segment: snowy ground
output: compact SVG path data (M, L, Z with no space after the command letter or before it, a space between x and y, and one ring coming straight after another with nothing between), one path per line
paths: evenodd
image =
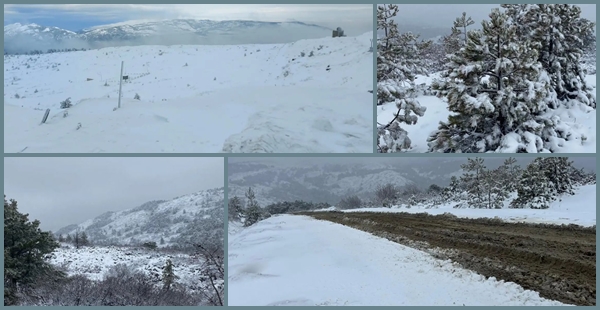
M304 216L281 215L272 217L247 228L239 230L229 236L228 293L228 305L261 306L367 305L396 306L438 305L452 306L497 305L561 305L561 303L541 298L538 293L526 290L515 284L489 279L468 270L462 269L448 261L441 261L423 252L342 225L312 219Z
M574 139L569 141L559 148L561 153L596 153L596 110L586 107L579 107L568 110L563 109L553 112L559 116L562 122L570 127L574 133ZM447 108L447 103L441 99L434 96L421 96L416 99L427 109L423 117L419 118L415 125L402 125L408 131L408 135L412 142L412 148L409 152L420 153L424 153L428 151L427 140L431 133L437 130L440 121L446 121L450 113ZM382 124L387 124L392 119L397 111L396 105L391 103L377 107L377 121ZM428 76L419 76L415 82L418 85L424 83L429 86L435 78L439 78L439 73ZM589 86L596 87L596 75L587 75L586 82Z
M575 195L564 196L560 201L555 201L550 205L549 209L544 210L530 209L488 209L454 208L457 202L440 205L435 207L418 206L407 208L404 206L396 206L392 208L365 208L349 210L343 210L343 212L389 212L424 213L435 215L446 213L450 213L459 217L470 218L498 218L508 222L522 222L535 223L558 224L575 224L583 226L592 226L596 225L596 185L587 185L576 189Z
M373 54L369 50L372 32L356 37L312 39L285 44L226 46L144 46L107 48L96 50L28 56L4 56L4 152L286 152L344 152L373 152L372 89ZM123 95L120 109L113 111L117 104L121 61L125 62L125 73L130 79L123 86ZM64 118L59 103L69 97L74 105ZM51 109L47 124L39 125L47 108ZM133 100L137 93L141 100Z
M199 258L184 254L169 254L159 253L155 251L136 249L124 247L83 247L79 249L75 249L72 245L62 244L61 248L57 249L53 254L50 260L51 264L61 267L66 267L69 275L81 274L92 280L101 280L109 269L115 265L122 264L151 276L159 283L162 278L162 270L166 263L167 259L171 259L174 266L174 274L179 277L178 282L192 290L201 290L207 282L202 284L201 266L202 262Z

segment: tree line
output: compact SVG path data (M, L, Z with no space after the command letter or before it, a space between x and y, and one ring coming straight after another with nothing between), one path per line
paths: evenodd
M337 206L341 209L349 209L365 207L391 207L401 205L408 207L420 205L424 207L435 207L443 204L454 203L455 207L497 209L506 207L511 208L522 208L545 209L549 208L552 202L566 195L573 195L578 186L596 184L596 173L575 168L568 157L541 157L535 159L524 168L518 165L516 158L508 158L498 167L493 169L486 167L484 158L468 158L466 163L461 166L462 172L461 176L452 176L448 186L443 187L432 183L427 189L422 190L413 185L399 187L390 183L378 187L373 201L365 201L354 195L343 198Z
M332 206L327 203L316 203L299 200L293 201L285 201L273 203L263 207L256 201L256 195L250 186L245 193L245 204L241 197L235 196L229 199L228 204L228 213L229 221L237 221L242 223L246 227L250 226L260 221L268 218L276 214L284 214L330 208Z

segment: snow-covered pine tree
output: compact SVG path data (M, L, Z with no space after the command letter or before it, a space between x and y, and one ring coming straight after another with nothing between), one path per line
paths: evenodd
M244 211L245 218L244 221L244 226L248 227L270 216L266 211L262 209L256 200L254 191L250 187L245 194L247 201L246 209Z
M569 107L573 102L580 102L595 109L596 103L594 89L588 86L585 81L584 72L581 63L583 55L584 39L595 35L595 24L588 20L581 17L581 9L578 5L564 4L501 4L507 13L518 27L517 35L519 40L531 42L538 51L538 60L549 74L552 88L556 91L558 100Z
M457 28L453 27L451 29L451 33L443 37L442 40L446 57L448 57L448 55L452 55L459 51L464 45L461 41L461 34L460 32Z
M422 63L425 68L427 73L432 73L442 71L446 62L446 56L447 52L444 40L444 38L440 38L431 42L431 44L420 51L420 58L422 59Z
M517 160L512 157L508 157L499 168L498 173L498 178L502 180L502 181L505 186L505 190L509 193L514 192L518 184L518 181L522 172L521 167L517 164Z
M452 176L449 185L443 189L441 195L444 202L454 201L458 196L459 198L462 191L462 187L460 186L460 182L458 178L456 176Z
M508 198L509 193L506 186L506 181L502 179L503 170L502 166L496 169L492 170L484 170L482 175L483 185L485 196L486 205L488 209L502 209L504 201Z
M555 193L553 184L547 177L547 175L544 170L543 158L537 158L529 164L523 172L519 181L519 185L517 188L518 197L510 203L510 208L516 208L547 209L554 198Z
M228 200L228 213L229 221L238 221L242 218L244 214L243 209L242 202L240 198L236 196L233 197Z
M572 171L574 168L572 165L572 161L569 161L568 157L547 157L541 159L542 167L544 172L554 187L554 193L557 195L561 195L565 194L572 195L574 194L573 188Z
M87 235L85 232L82 232L80 236L80 244L83 246L88 246L89 244L88 236Z
M463 12L461 17L456 18L453 25L453 33L456 33L455 32L463 37L463 43L462 41L463 46L466 46L467 40L467 28L475 23L470 16L468 17L466 16L466 12Z
M464 172L459 181L466 187L468 196L467 199L469 207L480 208L485 208L487 205L484 199L485 186L484 185L484 179L486 168L484 164L484 159L479 157L475 158L468 158L468 163L461 165L461 168Z
M429 152L477 153L482 152L521 152L533 153L548 151L545 144L546 138L558 136L554 128L557 119L545 119L544 113L548 108L548 103L556 99L550 87L548 76L537 61L537 52L527 42L515 39L517 28L500 9L494 9L490 14L490 21L482 21L483 31L469 31L467 46L451 56L447 71L443 72L441 80L431 86L438 91L438 95L446 98L451 112L447 122L440 122L439 128L428 138Z
M398 14L398 6L393 4L378 5L377 18L377 28L385 34L378 39L377 54L377 76L378 82L377 95L378 105L389 103L394 103L398 109L391 121L384 124L378 124L378 151L384 153L398 152L411 148L411 143L407 131L401 127L402 123L411 125L416 123L419 117L424 115L426 109L416 99L417 94L414 81L417 74L426 73L420 56L421 50L427 47L432 42L419 42L418 36L411 33L399 33L397 25L393 19Z
M48 280L62 278L64 274L54 269L45 259L45 255L53 252L59 245L54 239L51 233L43 231L39 228L40 222L37 220L30 221L27 214L20 213L17 206L17 201L13 200L7 201L5 195L4 202L4 306L19 304L18 290L40 279Z

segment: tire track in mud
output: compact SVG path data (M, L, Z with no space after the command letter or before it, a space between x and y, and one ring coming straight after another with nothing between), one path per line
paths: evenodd
M327 212L310 212L300 214L349 226L395 242L425 251L440 259L450 259L461 264L464 268L472 270L484 276L517 283L526 289L539 292L542 297L570 304L590 306L596 304L596 228L573 225L562 225L510 223L495 219L471 219L459 218L453 215L438 215L398 213L379 213L367 212L357 213Z

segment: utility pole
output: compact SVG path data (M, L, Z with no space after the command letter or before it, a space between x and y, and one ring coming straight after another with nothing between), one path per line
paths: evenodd
M120 82L119 87L119 93L118 104L118 108L122 107L121 106L121 92L122 88L123 74L124 61L122 61L121 66Z

